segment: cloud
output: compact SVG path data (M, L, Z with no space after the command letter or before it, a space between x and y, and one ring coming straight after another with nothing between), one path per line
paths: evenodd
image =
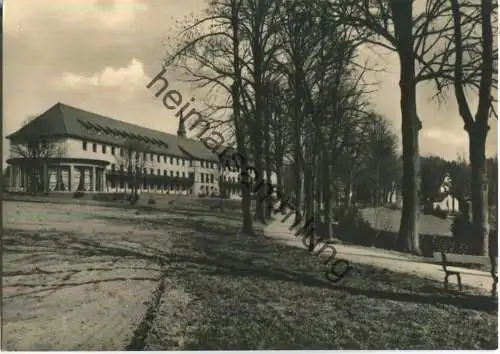
M84 76L69 72L63 73L60 79L56 82L56 86L72 89L85 89L93 87L114 88L129 92L143 89L150 79L145 73L143 64L134 57L127 66L118 68L108 67L90 76Z
M464 132L460 134L442 129L430 129L428 130L423 130L420 134L424 137L431 140L436 140L440 142L445 142L452 145L458 146L467 145L468 143L468 139L466 133Z
M146 12L147 6L137 0L53 0L49 1L9 1L5 9L5 30L19 32L29 30L38 25L31 20L39 18L48 18L52 19L53 23L57 23L63 27L70 27L84 29L95 28L93 29L109 30L118 29L126 25L133 24L137 17Z

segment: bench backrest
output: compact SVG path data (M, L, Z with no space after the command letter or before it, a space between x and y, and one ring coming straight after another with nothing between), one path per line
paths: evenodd
M455 263L474 264L490 265L490 258L487 256L467 255L461 254L445 253L446 261L450 263L455 262ZM440 262L443 260L441 252L434 252L434 259Z

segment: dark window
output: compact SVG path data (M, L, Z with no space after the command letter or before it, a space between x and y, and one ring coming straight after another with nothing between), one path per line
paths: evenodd
M154 155L152 152L150 155L150 161L154 161Z
M114 155L115 155L115 148L113 145L111 148L111 154Z
M204 161L201 161L201 167L204 167Z
M170 176L173 177L173 171L170 171Z
M193 162L191 159L189 162L189 166L192 167L193 166Z
M157 169L157 175L160 176L161 174L161 170L159 169Z
M166 155L163 155L164 164L165 163L167 162L167 158Z
M210 179L211 180L210 183L214 183L214 176L215 175L211 174Z
M154 169L152 168L150 169L151 175L154 175Z
M182 159L182 166L185 166L185 161L186 160Z
M92 149L94 153L97 152L97 145L95 142L92 146Z
M179 177L179 171L176 172L176 177Z
M147 156L146 152L143 152L143 160L146 161L147 157Z
M173 164L173 157L170 157L170 164L174 165Z
M167 176L167 170L164 170L164 171L163 175L166 176Z
M115 164L111 164L111 170L114 171L115 171Z
M120 166L120 171L123 171L124 170L124 166L122 163Z
M105 154L106 152L106 145L102 145L102 153Z
M157 155L157 161L159 164L160 160L160 155Z
M147 168L144 168L144 175L147 175Z
M124 149L122 148L120 148L120 156L123 157L124 155Z
M176 159L176 164L179 165L180 163L179 158Z
M201 183L204 183L204 174L203 173L199 174L201 175Z
M185 178L185 172L182 172L182 177Z
M82 141L82 147L84 151L87 151L87 142L86 141Z

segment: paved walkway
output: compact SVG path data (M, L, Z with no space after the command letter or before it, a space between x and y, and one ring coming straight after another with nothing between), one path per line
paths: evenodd
M392 251L374 248L339 244L335 246L337 253L337 258L345 259L351 262L369 265L387 269L396 272L416 275L423 278L437 280L443 283L444 275L441 265L426 263L426 258L414 256ZM266 236L288 245L305 249L300 238L294 236L295 232L289 230L293 218L290 219L283 223L279 220L274 221L264 227L264 232ZM454 269L461 271L462 284L477 288L489 293L491 291L492 279L490 274L483 271L458 267L448 267ZM456 277L450 277L450 283L456 286ZM330 251L325 251L325 253L330 254Z

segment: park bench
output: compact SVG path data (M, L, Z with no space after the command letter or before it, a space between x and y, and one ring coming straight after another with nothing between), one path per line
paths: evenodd
M493 283L491 293L492 296L495 296L497 287L498 280L497 273L497 257L481 256L458 254L439 252L434 252L434 261L441 264L445 273L444 285L445 289L448 289L448 278L451 276L456 276L458 284L460 291L462 291L461 275L459 271L447 269L450 263L469 264L486 265L490 267L490 273L493 279Z

